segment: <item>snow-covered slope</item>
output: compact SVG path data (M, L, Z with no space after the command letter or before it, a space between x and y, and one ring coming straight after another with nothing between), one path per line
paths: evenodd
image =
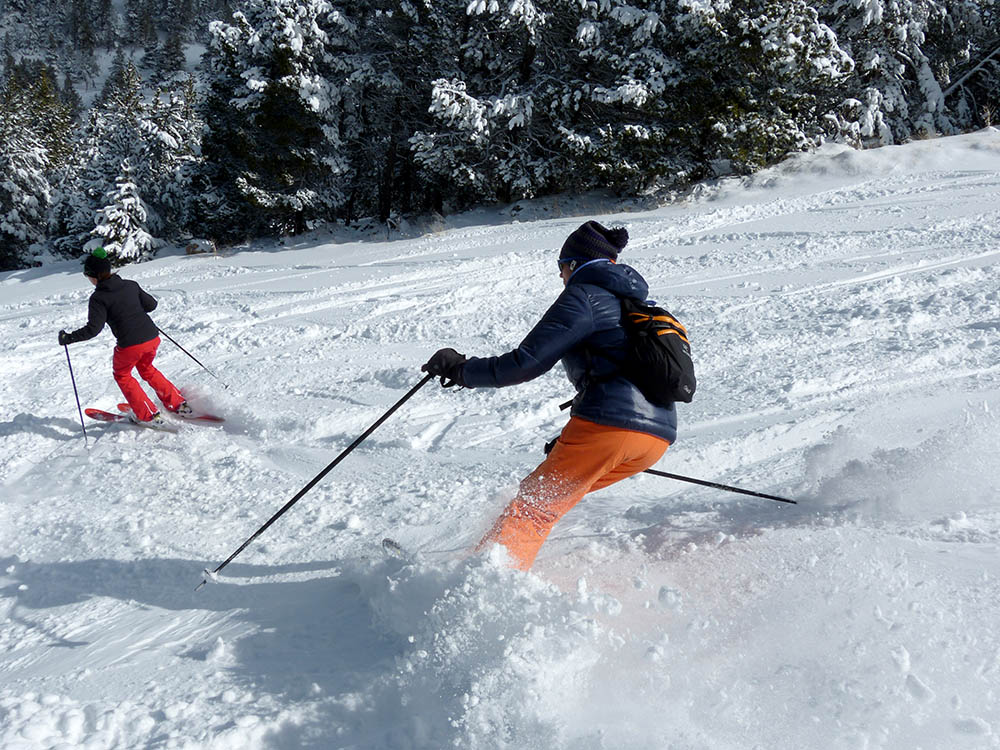
M228 417L222 428L187 425L179 436L90 422L85 446L58 329L82 324L90 288L73 264L0 275L0 748L18 748L1000 748L1000 423L1000 132L992 131L862 153L830 147L683 205L595 219L628 225L633 240L621 258L644 273L656 297L689 325L699 371L697 400L681 408L680 437L657 468L801 499L789 506L643 475L589 496L559 524L530 576L466 553L565 421L557 405L571 394L561 371L499 392L426 387L210 584L195 593L203 568L216 566L419 379L419 365L440 345L480 356L514 346L560 291L554 248L587 216L509 223L497 216L411 241L335 243L323 235L219 257L168 257L124 270L160 299L156 323L227 381L228 390L165 340L157 363L198 402ZM114 409L110 332L70 350L83 405ZM388 533L417 553L412 564L384 556L378 543Z

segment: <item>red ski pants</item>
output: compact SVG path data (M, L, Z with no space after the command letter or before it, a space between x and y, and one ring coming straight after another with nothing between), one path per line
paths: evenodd
M152 364L161 340L157 337L144 343L126 347L115 347L113 357L113 375L133 412L140 421L148 421L158 410L132 375L134 367L142 378L152 387L161 403L170 411L174 411L184 402L184 398L176 387L159 371Z
M565 427L546 459L520 483L520 490L476 548L478 552L492 543L498 543L507 548L516 568L529 570L539 550L555 523L589 492L601 489L653 466L663 455L670 445L668 441L645 433L597 424L574 416Z

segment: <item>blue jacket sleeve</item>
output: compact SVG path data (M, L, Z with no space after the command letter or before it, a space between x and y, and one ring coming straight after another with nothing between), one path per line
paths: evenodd
M518 384L536 378L551 369L567 352L593 332L595 327L593 312L587 293L580 285L571 285L565 289L516 349L503 355L485 358L472 357L463 365L462 378L468 387L500 387Z

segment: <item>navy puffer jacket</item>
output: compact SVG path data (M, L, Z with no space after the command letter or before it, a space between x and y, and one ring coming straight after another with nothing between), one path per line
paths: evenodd
M625 355L626 334L621 325L621 296L646 301L648 285L638 272L627 265L598 260L584 264L575 271L563 292L516 349L500 356L468 359L462 370L462 380L470 387L503 387L528 381L545 373L561 360L568 376L577 391L570 414L600 424L648 433L672 442L676 439L676 412L673 406L663 407L650 404L634 384L621 376L613 377Z

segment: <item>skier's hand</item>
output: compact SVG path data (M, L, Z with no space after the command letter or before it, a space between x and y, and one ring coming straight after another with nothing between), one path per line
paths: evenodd
M60 346L65 346L72 342L70 335L64 330L60 330L58 334L58 342Z
M462 375L462 370L467 357L451 348L439 349L421 368L421 371L440 378L442 386L449 387L456 385L465 387Z
M545 443L543 450L546 456L551 452L558 440L558 437L548 442Z

